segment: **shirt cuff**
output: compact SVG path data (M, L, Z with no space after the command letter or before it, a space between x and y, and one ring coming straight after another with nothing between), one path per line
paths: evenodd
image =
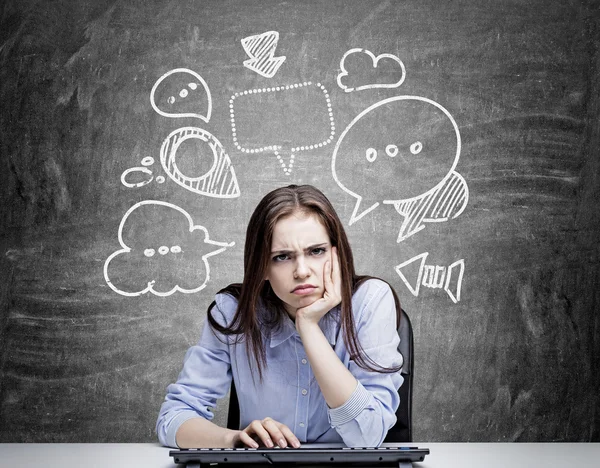
M168 427L166 438L167 446L175 448L179 448L176 441L176 435L177 431L182 424L189 419L201 417L194 411L189 410L187 411L183 411L176 415L171 421Z
M342 425L355 419L366 407L370 406L370 403L372 396L359 381L356 388L350 397L342 406L328 410L329 417L331 426L334 428Z

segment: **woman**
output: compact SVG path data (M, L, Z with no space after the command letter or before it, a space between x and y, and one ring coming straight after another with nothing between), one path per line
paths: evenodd
M250 219L245 246L243 283L229 286L219 293L207 312L208 320L199 343L188 351L181 374L175 384L170 385L157 422L158 439L165 445L185 447L286 446L300 447L300 442L342 442L349 446L379 446L396 420L395 412L399 404L398 389L402 382L400 372L402 357L397 350L400 307L393 290L383 280L355 275L352 252L342 225L329 200L313 186L290 186L271 191L261 200ZM228 393L232 376L238 392L242 430L228 430L210 422L215 401Z

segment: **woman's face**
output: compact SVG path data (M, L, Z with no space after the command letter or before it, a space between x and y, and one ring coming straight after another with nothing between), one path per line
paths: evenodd
M325 262L331 259L331 244L329 236L324 226L316 215L299 211L280 219L276 224L273 233L269 264L266 277L276 295L283 303L288 314L295 320L297 309L311 304L322 297L324 292L323 274Z

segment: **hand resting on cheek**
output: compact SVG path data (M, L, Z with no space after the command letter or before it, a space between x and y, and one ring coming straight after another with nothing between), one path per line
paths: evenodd
M296 312L296 329L304 323L317 324L321 318L325 315L332 309L341 303L341 277L339 260L336 247L332 247L331 252L331 259L325 262L323 278L324 286L324 292L322 297L316 300L310 305L300 308Z

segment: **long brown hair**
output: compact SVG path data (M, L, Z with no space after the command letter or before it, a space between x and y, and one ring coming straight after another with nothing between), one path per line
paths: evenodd
M272 190L260 201L250 219L247 230L244 254L244 276L243 283L230 285L219 292L229 294L238 300L238 306L231 324L222 327L212 316L213 302L208 309L207 316L210 326L224 335L238 335L237 342L244 340L248 356L253 355L262 381L262 367L266 365L266 350L263 344L261 329L270 329L281 324L287 316L281 300L274 293L269 282L265 280L269 263L273 231L278 220L299 211L317 216L327 231L332 246L337 247L340 266L341 292L340 318L344 341L352 359L363 369L382 373L392 373L400 370L402 366L386 368L379 365L365 354L358 340L351 305L352 295L363 282L372 277L356 275L352 251L342 224L331 203L321 191L310 185L292 185ZM391 287L396 306L397 326L400 322L401 312L399 299Z

